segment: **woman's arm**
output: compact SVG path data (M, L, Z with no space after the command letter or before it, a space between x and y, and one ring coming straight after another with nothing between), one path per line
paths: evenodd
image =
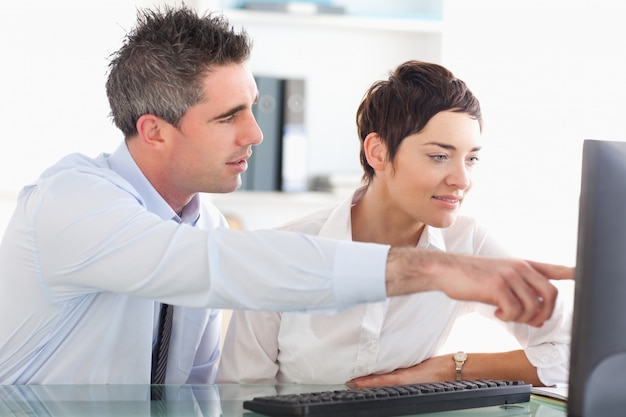
M462 379L484 379L521 380L536 386L544 386L537 376L537 369L528 360L523 350L493 353L469 353L462 369ZM453 354L446 354L428 359L419 364L409 368L399 369L386 374L372 375L357 378L348 382L348 386L363 387L444 381L454 380L456 376L455 363L453 359Z
M220 361L216 382L221 383L274 383L279 367L277 362L278 350L278 334L281 318L280 313L248 311L233 311L232 315L224 342L222 355Z

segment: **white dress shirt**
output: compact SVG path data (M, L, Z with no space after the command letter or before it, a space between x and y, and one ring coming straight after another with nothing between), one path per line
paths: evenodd
M213 206L202 207L197 196L184 208L180 219L145 178L123 142L115 152L92 159L77 154L68 156L44 172L37 181L20 191L15 212L4 234L0 252L0 384L97 384L101 383L140 384L150 382L151 354L158 301L176 305L166 383L201 383L214 381L218 356L221 324L219 312L208 308L247 308L272 311L335 310L385 298L385 271L388 245L349 245L334 240L313 238L303 234L275 231L241 232L230 230L222 214Z
M547 385L567 382L568 372L571 313L564 311L563 303L559 300L552 318L539 329L527 325L501 322L494 315L495 307L477 303L456 301L439 292L428 292L406 296L389 298L381 302L357 306L336 316L284 313L234 312L225 340L217 381L246 383L271 381L297 383L319 383L340 384L360 376L387 372L416 365L437 354L447 338L456 319L466 313L477 311L505 325L522 345L530 362L537 367L540 379ZM491 256L508 256L472 218L460 216L453 226L443 230L426 226L417 246L434 250ZM285 226L285 230L297 230L312 234L346 240L351 240L351 206L362 196L362 188L335 208L321 210Z

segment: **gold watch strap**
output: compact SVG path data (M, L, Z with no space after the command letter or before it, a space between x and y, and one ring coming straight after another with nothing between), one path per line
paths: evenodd
M453 359L455 363L455 373L456 371L455 379L457 380L461 380L462 378L462 368L464 364L467 359L467 355L465 352L459 351L453 355Z

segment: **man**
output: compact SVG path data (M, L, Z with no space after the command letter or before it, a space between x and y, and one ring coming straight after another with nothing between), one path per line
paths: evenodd
M335 311L361 303L412 292L438 290L452 297L497 305L499 319L540 325L551 316L557 291L546 278L570 278L573 271L569 268L513 260L478 258L431 253L415 249L363 243L342 242L279 231L240 232L227 229L225 220L215 207L201 207L198 192L231 192L239 188L253 146L262 142L262 134L251 112L258 93L248 63L251 45L246 33L236 33L221 16L199 16L187 7L140 12L138 23L111 61L107 89L113 120L126 138L116 151L93 159L72 154L45 171L37 181L23 189L0 248L0 384L150 383L204 383L214 381L220 329L219 312L210 308ZM173 314L173 323L167 351L160 351L161 327ZM160 370L160 357L169 358L165 372ZM176 305L172 312L161 305Z

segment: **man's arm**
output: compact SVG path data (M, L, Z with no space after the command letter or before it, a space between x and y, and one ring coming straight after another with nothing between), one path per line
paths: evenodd
M480 302L496 306L496 315L500 320L524 323L538 327L551 317L555 304L558 291L548 279L567 279L573 277L574 269L570 267L560 266L514 259L505 259L454 254L407 248L390 248L387 262L386 287L388 296L435 290L443 292L454 299Z

